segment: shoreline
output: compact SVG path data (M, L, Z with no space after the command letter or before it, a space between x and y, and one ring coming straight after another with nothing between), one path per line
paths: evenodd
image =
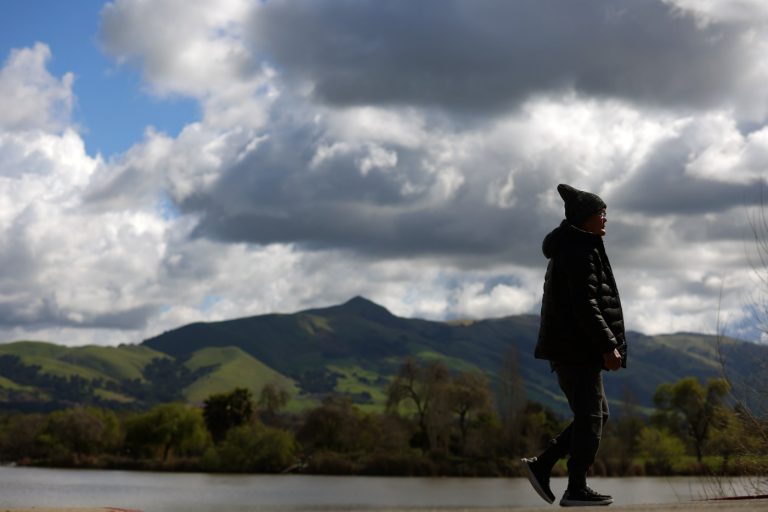
M446 471L415 473L391 471L372 472L309 470L296 471L292 470L272 471L242 471L206 468L196 463L185 460L165 463L148 463L142 462L93 464L17 463L19 462L0 463L1 468L27 468L59 470L80 470L123 471L143 473L149 472L158 473L178 474L197 473L208 474L275 475L326 476L417 478L528 478L518 466L512 466L513 470L506 473ZM737 471L721 474L703 471L682 471L678 472L634 474L609 474L595 473L590 475L591 478L709 478L714 479L751 478L763 478L764 474ZM551 476L556 478L568 476L566 472L556 471Z

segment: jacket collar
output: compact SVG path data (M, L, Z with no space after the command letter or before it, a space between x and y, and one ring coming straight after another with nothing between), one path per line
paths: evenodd
M563 220L561 224L561 228L567 235L570 239L594 246L602 246L603 244L602 236L581 229L571 224L566 220Z

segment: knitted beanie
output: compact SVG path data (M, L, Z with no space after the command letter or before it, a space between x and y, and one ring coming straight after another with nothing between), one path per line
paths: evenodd
M557 189L565 204L565 212L566 218L571 225L579 227L591 216L599 212L606 207L605 203L600 197L595 194L576 189L566 184L559 184Z

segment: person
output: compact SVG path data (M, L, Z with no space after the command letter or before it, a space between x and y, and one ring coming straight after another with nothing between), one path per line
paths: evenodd
M605 202L597 195L561 183L557 189L565 204L565 220L544 238L542 250L549 260L544 281L539 334L534 354L536 358L548 360L573 414L573 421L536 457L522 459L528 478L539 495L550 504L556 499L550 487L550 474L557 461L567 456L568 486L559 502L561 506L610 505L613 501L611 496L598 493L587 486L586 475L597 454L604 425L608 419L609 411L602 380L602 370L614 371L627 365L627 349L622 308L616 283L603 243L607 223Z

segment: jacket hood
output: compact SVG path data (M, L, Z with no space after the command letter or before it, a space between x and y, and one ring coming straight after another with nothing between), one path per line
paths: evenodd
M602 237L581 230L571 225L568 221L564 219L559 226L546 235L542 244L542 252L547 259L550 259L556 255L562 246L570 241L580 240L579 239L593 243L599 243Z
M564 226L562 224L553 230L545 236L542 245L542 252L547 259L551 259L558 251L562 239Z

